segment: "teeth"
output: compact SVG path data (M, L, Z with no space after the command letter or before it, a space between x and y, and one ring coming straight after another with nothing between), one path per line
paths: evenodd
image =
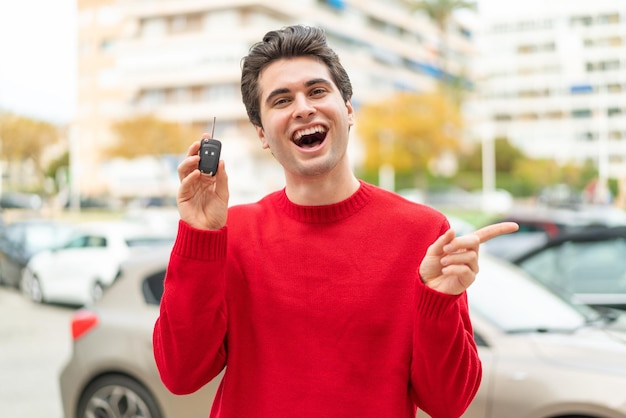
M326 132L326 128L322 126L317 126L309 128L299 131L296 132L293 137L294 141L298 141L302 136L315 134L316 133L322 133Z

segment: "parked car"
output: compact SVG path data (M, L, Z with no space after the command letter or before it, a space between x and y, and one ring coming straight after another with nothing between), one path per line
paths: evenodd
M531 207L519 207L492 221L489 223L507 221L517 222L519 229L516 233L498 236L482 245L485 250L500 257L511 259L544 244L549 240L561 234L591 228L606 227L626 225L626 212L610 206L585 206L577 209L557 208L550 208L530 206Z
M23 271L21 282L21 290L36 303L51 302L79 305L89 304L101 297L103 293L118 277L121 263L128 257L130 248L141 246L153 246L163 244L173 244L174 235L155 234L148 227L126 222L104 222L78 226L67 242L62 246L41 251L31 257Z
M97 302L76 312L71 321L73 344L73 353L60 375L60 388L65 418L112 417L130 416L148 418L207 418L219 378L192 395L180 396L171 394L161 382L152 353L152 330L158 315L166 264L169 258L170 246L161 246L154 248L134 248L130 259L124 263L121 277ZM134 411L130 415L123 411Z
M483 253L480 260L480 273L468 293L477 344L484 370L482 383L476 398L463 417L468 418L525 418L580 417L626 418L624 390L626 386L626 321L623 316L603 316L587 306L571 304L532 279L514 265ZM175 396L168 392L161 383L151 351L152 331L158 312L169 248L133 256L124 266L121 277L101 299L88 309L78 310L72 319L73 351L71 358L60 374L60 389L66 418L75 418L124 416L120 411L133 409L133 415L148 418L170 418L207 417L215 394L219 376L193 395Z
M577 301L600 309L611 308L626 310L626 226L590 228L579 231L563 234L548 240L543 245L511 258L512 262L549 287Z
M623 389L626 384L626 315L603 315L585 305L570 303L507 262L482 253L480 261L480 271L475 282L468 290L468 295L475 338L483 366L483 379L477 396L463 417L470 418L486 418L611 417L626 417L626 406Z
M71 224L49 219L28 219L7 223L0 232L0 282L13 287L18 287L25 267L32 256L40 251L57 247L66 241L74 230L75 226Z
M23 209L36 211L42 208L43 202L41 197L37 194L31 193L9 192L5 192L0 195L0 208L11 209Z

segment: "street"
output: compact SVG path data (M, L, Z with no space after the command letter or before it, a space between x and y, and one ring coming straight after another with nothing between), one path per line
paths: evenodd
M15 418L63 418L58 381L58 375L71 353L70 317L76 308L52 305L37 305L22 296L17 289L0 286L0 416Z

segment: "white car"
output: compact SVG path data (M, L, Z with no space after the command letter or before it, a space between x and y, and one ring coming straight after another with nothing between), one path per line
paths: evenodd
M36 303L51 302L73 305L87 305L100 298L106 288L110 286L118 277L121 263L128 258L130 247L158 245L165 243L173 243L174 237L170 234L155 234L147 227L125 222L104 222L79 226L71 238L63 245L57 248L40 252L31 258L25 268L21 280L21 290Z

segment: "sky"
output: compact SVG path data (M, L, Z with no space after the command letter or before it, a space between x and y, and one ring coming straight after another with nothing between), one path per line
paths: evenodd
M76 110L76 47L76 0L2 0L0 4L0 109L18 114L59 124L67 123L74 117ZM501 0L478 0L479 8L483 11L495 11L499 8L511 11L512 2ZM525 0L524 4L537 0ZM507 7L503 8L501 3L506 3Z
M21 0L17 1L3 0L0 4L0 109L18 114L59 124L69 122L76 112L76 0Z

